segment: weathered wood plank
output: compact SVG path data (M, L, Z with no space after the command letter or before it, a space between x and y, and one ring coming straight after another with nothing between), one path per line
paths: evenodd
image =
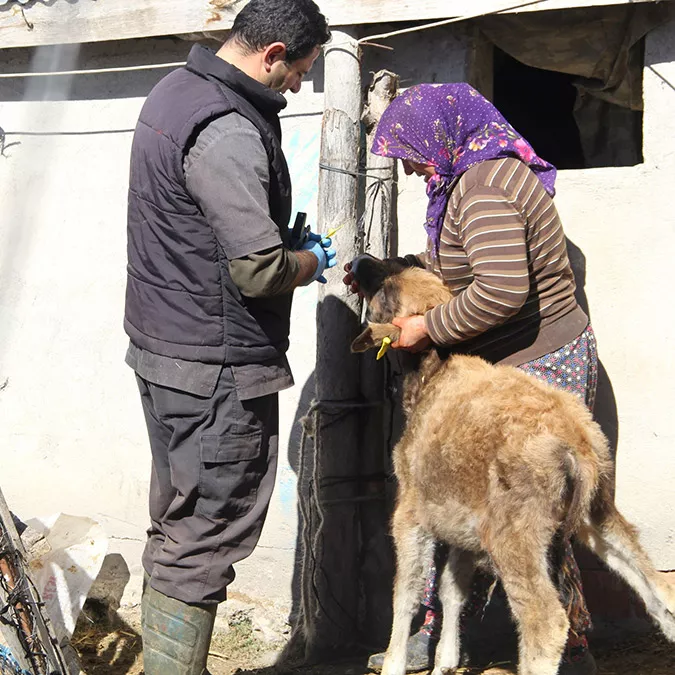
M20 47L80 42L92 42L229 29L238 11L246 4L247 0L132 0L57 0L53 3L45 4L38 2L23 6L15 0L0 0L0 48ZM402 21L443 19L448 17L473 15L479 10L489 12L510 11L525 0L442 0L320 0L319 4L333 26L340 26ZM640 2L652 2L657 0L546 0L526 7L522 11L531 11Z
M389 526L391 514L385 493L386 479L391 463L387 442L391 437L391 404L386 393L385 362L375 360L375 349L361 355L361 391L364 399L374 405L362 414L360 446L362 485L361 491L365 500L360 509L361 551L360 586L363 590L360 628L362 641L369 644L386 643L391 625L391 598L394 570L394 558ZM392 250L392 233L395 160L368 153L364 221L365 238L363 251L379 258L390 257ZM362 118L367 132L366 149L370 149L376 136L377 125L382 115L397 93L399 85L399 76L383 69L374 75L368 91L366 104Z
M320 286L317 313L316 392L319 408L315 478L322 518L313 538L318 545L313 552L309 568L312 578L312 591L306 619L308 630L307 655L311 659L354 643L357 629L359 587L358 582L359 545L358 526L359 414L354 405L359 400L359 359L350 353L350 345L360 328L361 303L358 296L349 293L338 270L327 273L328 283ZM320 170L318 197L318 231L325 232L336 227L342 227L336 237L336 246L341 260L351 260L359 251L357 202L358 188L357 172L360 145L361 85L359 48L352 31L336 31L335 47L327 46L325 53L325 104L321 148L321 163L339 171Z

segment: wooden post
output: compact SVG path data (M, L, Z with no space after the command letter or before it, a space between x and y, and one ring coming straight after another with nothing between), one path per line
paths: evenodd
M376 128L382 115L397 93L399 84L399 77L390 71L382 70L375 74L368 91L366 106L362 117L367 133L367 169L365 206L366 210L365 226L366 232L365 251L381 259L391 255L390 239L392 226L392 213L395 160L370 153L375 137Z
M359 46L352 31L334 30L332 42L325 49L325 101L321 148L322 167L319 176L318 230L323 233L334 227L342 227L334 239L339 261L339 269L326 273L328 283L320 287L317 314L316 407L316 449L314 479L315 500L311 535L314 550L305 552L304 587L306 656L309 660L349 646L356 639L359 589L359 538L358 509L356 501L359 464L359 447L358 410L352 407L359 397L359 359L350 353L350 345L360 328L361 302L342 282L341 266L359 253L360 241L357 229L358 167L360 144L361 87Z
M361 389L364 399L375 404L372 408L366 409L362 417L360 446L363 502L360 513L362 551L361 584L364 594L362 601L362 643L373 645L385 643L391 629L391 602L394 565L394 558L389 535L390 507L385 495L386 487L385 477L391 465L387 441L390 437L391 403L387 402L385 371L387 360L376 361L374 350L361 355ZM392 212L395 164L394 160L370 153L378 123L384 111L397 94L399 79L394 73L384 70L375 74L368 91L367 101L362 118L367 131L366 160L367 173L364 210L365 252L379 258L391 256Z

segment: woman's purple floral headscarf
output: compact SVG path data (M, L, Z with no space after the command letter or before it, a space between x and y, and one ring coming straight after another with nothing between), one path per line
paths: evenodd
M556 167L538 157L528 142L514 130L497 109L473 88L465 83L450 84L423 84L412 87L392 101L380 119L372 149L374 154L436 166L436 173L427 183L427 194L429 198L425 228L433 243L433 251L436 256L447 207L449 185L471 167L483 161L513 156L527 164L536 173L549 195L555 196Z

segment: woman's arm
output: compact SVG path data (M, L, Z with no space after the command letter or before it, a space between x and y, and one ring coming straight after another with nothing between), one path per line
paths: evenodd
M471 283L446 304L438 306L424 314L425 327L431 340L439 346L447 346L467 340L504 323L522 309L530 291L530 282L525 219L501 189L479 186L466 193L460 202L453 226L468 259L467 274L473 277ZM443 266L452 265L452 257L442 260ZM442 243L438 254L444 257L444 248ZM441 236L446 236L447 223Z

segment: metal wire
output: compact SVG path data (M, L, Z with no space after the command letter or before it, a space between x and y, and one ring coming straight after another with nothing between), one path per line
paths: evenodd
M483 10L470 14L432 22L384 33L371 35L362 38L358 40L358 44L362 45L369 44L376 47L387 48L381 45L372 44L372 40L383 39L400 35L417 32L486 16L519 10L532 5L540 4L549 0L530 0L505 6L499 9Z
M40 77L65 76L87 75L129 72L147 70L177 68L186 65L186 60L179 62L174 62L155 64L146 64L131 66L112 67L92 69L79 69L64 71L23 72L18 72L0 73L0 79L10 79Z

